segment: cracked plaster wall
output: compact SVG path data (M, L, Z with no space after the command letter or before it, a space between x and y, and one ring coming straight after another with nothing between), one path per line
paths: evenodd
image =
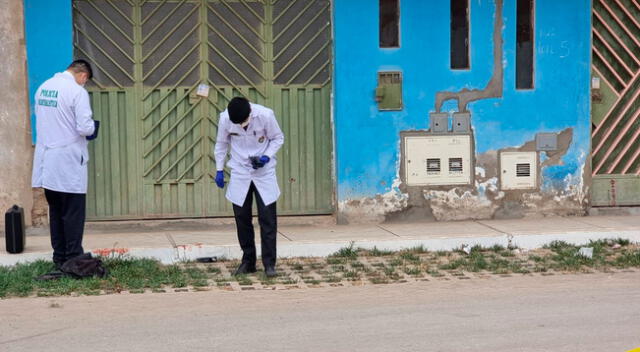
M3 62L0 66L0 139L0 164L3 170L0 179L0 211L4 212L14 204L21 206L25 209L25 224L31 224L31 210L33 202L31 183L31 168L32 152L27 89L26 59L22 1L0 0L0 56ZM4 216L0 216L0 232L4 232Z
M341 223L422 220L450 220L524 217L558 215L582 215L587 208L590 177L588 158L590 139L589 60L590 5L579 0L556 2L548 0L535 1L535 89L528 91L515 90L515 3L504 2L501 36L504 48L496 53L496 1L471 1L471 71L453 71L449 69L449 1L406 0L401 3L401 47L396 49L379 49L377 41L377 5L359 1L335 0L336 58L336 134L338 219ZM432 111L452 111L467 110L471 112L475 143L475 181L473 186L418 188L403 185L400 176L400 131L428 129L428 113ZM503 191L499 190L498 151L535 151L535 134L539 132L555 132L559 134L559 147L557 152L540 152L540 181L537 190L521 191ZM373 98L377 71L400 70L403 74L403 111L379 112ZM505 75L498 82L494 74L498 68ZM357 10L363 15L357 18L347 15ZM429 23L430 31L424 31L424 23ZM463 99L448 100L456 94ZM502 95L496 90L502 84ZM356 59L367 56L366 61Z

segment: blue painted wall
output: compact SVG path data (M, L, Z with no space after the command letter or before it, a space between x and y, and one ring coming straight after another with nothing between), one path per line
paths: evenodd
M26 42L30 104L32 115L32 127L34 144L36 139L34 107L33 99L38 86L57 72L64 71L73 59L72 28L72 1L24 0Z
M471 69L466 71L450 70L450 0L400 0L401 46L396 49L380 49L378 45L378 1L364 0L334 0L335 32L335 118L338 201L376 196L390 191L392 183L399 176L399 131L428 128L428 113L434 109L436 91L457 91L463 88L484 88L492 75L492 40L495 3L489 0L470 0L471 44ZM589 89L590 71L590 0L535 0L535 90L518 92L515 88L515 62L516 14L515 1L504 0L504 97L473 102L469 105L476 139L476 154L507 147L517 147L533 139L538 132L558 132L569 127L574 128L572 145L563 159L563 165L543 169L543 189L566 187L568 182L579 183L582 176L582 168L589 153L590 109ZM379 70L397 70L403 71L403 111L379 112L373 96ZM453 109L454 104L445 104L443 110Z

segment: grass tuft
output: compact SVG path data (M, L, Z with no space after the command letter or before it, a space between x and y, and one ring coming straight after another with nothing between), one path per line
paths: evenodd
M36 277L54 270L54 265L46 260L0 268L0 298L32 296L51 297L66 295L90 295L107 294L127 291L131 293L201 291L217 286L225 290L233 290L235 280L244 290L259 282L264 286L285 285L297 285L299 280L313 286L329 283L336 283L347 280L354 281L366 279L373 283L405 282L408 277L420 278L429 275L433 277L454 276L463 276L467 273L521 274L540 273L551 275L558 271L579 272L607 271L613 268L640 268L640 245L621 238L592 241L580 246L561 241L550 242L543 249L528 251L524 254L499 245L488 247L473 246L467 254L457 250L429 252L423 247L419 246L398 251L382 251L376 248L367 251L355 248L353 243L327 258L295 258L282 261L282 265L290 268L294 277L284 273L276 278L267 278L263 272L251 275L230 276L240 262L234 259L223 263L207 264L191 262L172 265L164 265L153 259L137 259L120 256L102 258L109 272L109 276L103 279L93 278L78 280L65 277L55 281L36 281ZM581 247L593 247L593 258L586 258L577 254Z
M404 260L414 263L419 263L420 261L420 257L416 255L412 252L408 251L402 251L404 252L400 252L399 257Z
M427 248L423 245L421 245L417 246L411 247L405 250L405 252L407 252L415 254L425 254L429 252Z
M421 276L422 276L422 270L418 267L414 267L410 268L408 267L404 269L404 271L407 275L416 276L414 277Z
M96 278L76 279L65 277L57 280L45 281L36 281L38 276L54 271L55 267L52 262L42 260L26 264L20 264L10 267L0 267L0 298L12 296L22 297L31 295L44 296L58 296L76 293L83 295L95 295L103 292L112 293L110 292L132 291L148 289L158 289L164 286L170 286L176 288L185 287L191 285L206 285L207 275L205 271L196 267L183 268L177 265L163 265L154 259L108 258L102 259L109 272L109 277L102 279Z
M359 248L354 248L355 243L353 241L351 242L350 242L349 246L342 248L330 256L331 257L354 259L358 257Z
M384 250L378 249L375 245L374 248L371 250L366 252L367 254L368 255L376 257L387 256L394 254L394 252L390 250Z

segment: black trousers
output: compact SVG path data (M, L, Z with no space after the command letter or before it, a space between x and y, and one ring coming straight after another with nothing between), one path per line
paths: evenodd
M255 266L256 260L255 233L252 221L252 210L253 196L255 195L258 213L258 218L260 227L262 258L263 265L266 267L275 266L277 256L276 251L277 224L276 201L266 207L255 185L251 183L244 203L242 207L238 206L234 204L233 207L240 246L243 252L242 262Z
M50 224L51 242L53 249L53 262L60 265L69 259L83 253L82 243L85 219L86 201L86 194L79 194L59 192L45 189L45 194L49 207L49 216Z

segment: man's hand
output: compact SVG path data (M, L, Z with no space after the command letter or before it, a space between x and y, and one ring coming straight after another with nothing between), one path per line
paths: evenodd
M224 180L224 171L217 171L216 175L215 180L216 183L219 188L224 188L225 183Z
M268 156L264 155L260 157L251 157L251 160L253 169L256 169L261 168L270 161L270 158Z
M94 120L94 131L92 135L86 137L86 140L90 140L89 141L93 140L97 138L100 125L100 121L96 120Z

